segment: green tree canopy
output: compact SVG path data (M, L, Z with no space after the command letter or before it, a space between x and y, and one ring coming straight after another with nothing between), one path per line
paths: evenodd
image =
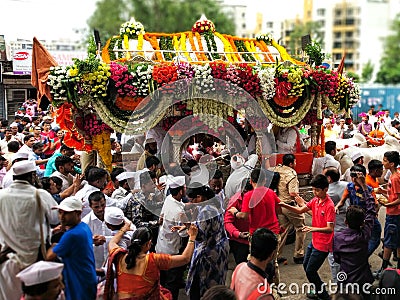
M391 27L392 34L386 37L384 43L384 52L382 57L381 62L380 68L377 74L376 82L386 84L396 84L400 83L400 62L399 58L400 48L400 13L394 20Z
M191 30L194 23L204 14L209 20L213 21L218 32L230 34L234 34L235 28L233 21L230 17L223 13L219 4L214 0L100 0L97 4L96 10L88 22L88 24L91 30L98 29L103 43L109 38L119 34L119 29L121 24L133 17L144 25L146 32L160 32L171 33Z
M294 27L293 31L291 32L289 36L290 36L289 48L291 49L291 54L295 56L299 53L297 52L302 49L301 38L306 35L310 35L312 40L321 45L322 48L324 48L322 33L320 31L321 25L317 22L308 22L304 23L297 23Z
M374 69L374 65L372 64L370 60L363 66L361 75L362 81L366 83L370 81L372 77Z

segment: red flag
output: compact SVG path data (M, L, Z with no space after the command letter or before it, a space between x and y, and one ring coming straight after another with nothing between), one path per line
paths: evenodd
M41 100L44 95L51 101L52 100L49 86L47 85L47 81L50 70L50 67L58 65L56 61L42 44L34 36L33 40L32 63L31 84L36 88L38 92L37 94L38 106Z
M345 60L346 54L346 52L344 52L344 53L341 60L340 64L338 65L337 72L342 75L344 67Z

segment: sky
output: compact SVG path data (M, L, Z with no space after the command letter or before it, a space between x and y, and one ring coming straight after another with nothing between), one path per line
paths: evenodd
M87 28L87 21L94 11L96 0L0 0L0 10L1 14L0 21L0 35L4 35L6 40L14 40L21 38L31 40L34 36L41 40L60 39L75 39L81 37L75 33L75 29Z
M82 36L75 33L76 29L83 29L87 28L87 21L95 10L97 0L0 0L0 12L2 12L0 19L0 34L5 36L6 41L14 40L21 38L31 40L34 36L40 40L63 39L69 39L74 40L78 39ZM265 0L232 0L236 2L248 4L247 17L255 16L257 10L261 8L265 11L264 21L271 16L280 17L293 18L302 7L303 0L281 0L272 2ZM254 23L249 19L249 29ZM281 9L278 7L289 7L292 9Z

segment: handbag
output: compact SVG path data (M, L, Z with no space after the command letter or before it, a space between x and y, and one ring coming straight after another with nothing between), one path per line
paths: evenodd
M49 242L47 236L45 240L43 229L43 215L44 215L40 198L39 197L37 189L36 189L35 193L36 201L38 209L39 217L40 237L40 244L38 254L37 261L46 260L46 255L47 251L51 246L50 242ZM46 219L46 224L47 222L47 217Z

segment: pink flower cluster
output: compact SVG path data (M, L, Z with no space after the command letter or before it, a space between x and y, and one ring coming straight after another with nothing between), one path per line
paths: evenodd
M126 65L122 65L114 62L111 62L110 66L110 70L111 74L110 79L114 81L115 82L115 86L117 89L118 95L122 97L126 96L131 97L136 97L137 93L136 92L137 88L132 85L133 76L129 71L127 66Z
M113 132L113 129L106 124L104 123L100 120L98 120L96 114L86 114L84 118L84 130L86 134L87 135L92 136L100 134L105 131Z

